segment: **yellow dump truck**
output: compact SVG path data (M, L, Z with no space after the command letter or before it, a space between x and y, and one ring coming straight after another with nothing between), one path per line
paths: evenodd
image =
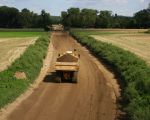
M64 30L64 26L60 24L53 24L51 27L52 30L55 31L63 31Z
M77 83L78 76L79 66L79 61L80 55L76 53L76 50L72 51L66 51L65 53L61 54L59 54L57 59L56 62L55 66L56 76L56 80L60 82L64 81L67 82L72 82Z

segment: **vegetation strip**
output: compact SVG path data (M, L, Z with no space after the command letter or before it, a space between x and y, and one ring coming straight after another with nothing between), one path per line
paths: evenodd
M33 33L33 31L29 32L25 31L27 32L23 31L18 32L16 31L7 31L9 32L5 31L0 31L0 38L11 38L24 37L38 37L45 34L45 32L38 32L34 31Z
M4 107L7 104L13 101L14 100L27 89L30 84L36 79L43 65L43 59L45 58L47 51L49 43L49 39L48 35L46 35L41 37L35 42L35 44L34 45L30 45L23 55L12 63L12 64L7 70L0 72L0 108ZM22 79L18 79L14 76L16 72L20 72L25 73L26 77L27 78Z
M111 44L110 44L95 40L95 39L89 36L88 31L86 34L78 31L73 30L69 32L75 39L83 45L87 47L92 53L96 54L97 57L104 60L105 61L114 68L117 73L118 73L120 78L120 82L122 86L122 97L124 104L124 109L131 120L149 120L150 116L150 76L149 78L150 73L150 69L143 60L142 60L132 53L128 51L126 51Z
M0 32L44 32L44 29L38 28L0 28Z

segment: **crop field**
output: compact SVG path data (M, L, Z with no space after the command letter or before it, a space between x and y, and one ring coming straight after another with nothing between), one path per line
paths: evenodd
M43 34L45 33L43 32L35 32L31 31L33 32L22 31L18 32L20 31L1 31L0 34L0 38L10 38L14 37L12 38L21 37L38 37L42 35Z
M7 66L11 65L11 63L23 53L30 44L34 44L37 38L38 37L27 37L25 38L0 38L0 71L1 71L7 68Z
M26 32L20 31L22 32L12 31L1 31L0 34L0 71L6 70L5 69L9 66L10 66L12 62L22 54L30 44L34 44L37 38L45 33L43 32L28 32L24 31Z
M122 48L130 51L134 53L145 60L150 64L150 51L149 53L150 49L150 35L144 34L114 34L110 35L93 35L91 36L98 40L102 40L100 41L111 43Z
M136 29L131 30L133 29L121 30L117 29L113 30L114 29L102 30L102 29L100 30L92 30L86 31L87 34L87 31L89 35L98 40L105 42L110 43L126 50L128 50L132 52L140 57L144 60L149 64L150 64L150 35L143 32L147 31L144 29L140 30Z

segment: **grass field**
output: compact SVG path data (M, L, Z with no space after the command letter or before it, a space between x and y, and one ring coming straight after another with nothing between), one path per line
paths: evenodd
M1 31L0 34L0 38L10 38L23 37L38 37L44 34L46 32L25 32L19 31L21 32L13 31L8 31L10 32L5 31Z
M115 30L111 30L105 31L107 30L102 31L103 30L99 31L90 31L88 32L90 36L91 36L96 39L104 42L111 43L114 45L115 45L126 50L128 50L134 53L143 59L149 64L150 64L150 35L148 34L142 33L145 31L143 30L119 30L121 31Z
M10 28L12 29L8 28L0 28L0 32L43 32L45 30L41 28Z

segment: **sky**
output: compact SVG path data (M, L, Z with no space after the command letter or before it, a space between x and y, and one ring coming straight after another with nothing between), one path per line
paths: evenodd
M36 13L40 13L42 9L44 9L52 15L57 15L57 16L61 14L61 11L65 11L69 8L74 7L78 7L82 9L83 8L87 8L99 10L109 10L113 12L113 14L123 15L128 16L132 16L137 12L140 10L147 8L149 3L150 3L150 0L0 0L0 6L4 6L15 7L19 9L20 10L24 8L28 8L30 10L35 12Z

